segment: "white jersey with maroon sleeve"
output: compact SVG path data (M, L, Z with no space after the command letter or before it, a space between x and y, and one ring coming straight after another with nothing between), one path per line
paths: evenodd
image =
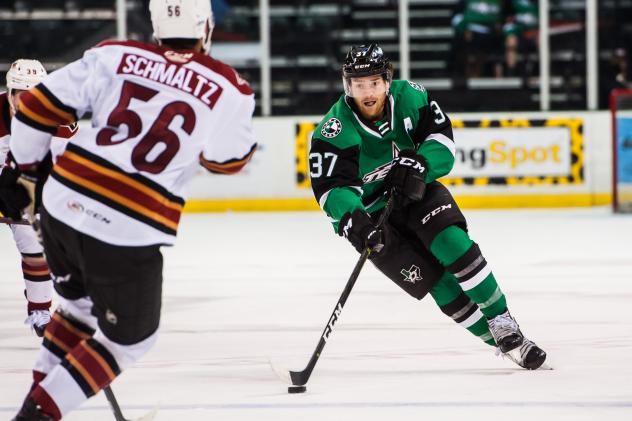
M4 92L0 92L0 173L3 166L6 165L9 158L10 146L10 138L11 116L9 110L8 93ZM79 125L75 124L59 126L52 138L50 147L54 159L63 152L66 146L67 141L76 133Z
M5 91L0 94L0 173L7 164L8 166L10 138L11 137L10 128L11 116L9 110L8 94ZM43 249L39 242L37 235L30 225L11 225L15 244L18 250L21 254L39 254L43 252ZM59 126L51 142L51 151L54 157L62 153L65 148L67 142L77 131L77 124L66 126ZM29 287L27 282L27 296ZM52 290L52 284L50 289Z
M0 95L0 171L6 162L9 151L10 127L10 122L11 118L9 110L8 94L5 92L1 92Z
M11 140L11 150L19 165L31 165L41 160L48 150L53 126L72 122L88 112L92 113L91 127L82 128L69 142L64 153L59 156L43 192L43 204L49 214L79 231L114 245L133 246L174 243L187 186L199 163L209 170L218 173L235 173L248 162L256 147L252 125L254 96L248 84L229 66L202 54L174 52L160 46L128 41L103 43L87 51L81 59L49 75L43 82L22 96L11 130L37 135L38 139L27 144Z

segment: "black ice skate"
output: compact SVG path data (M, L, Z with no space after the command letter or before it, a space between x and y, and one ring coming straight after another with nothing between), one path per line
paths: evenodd
M491 332L501 352L504 354L521 346L523 342L524 337L517 323L508 310L492 319L488 319L488 324Z
M524 337L517 323L508 310L488 321L489 328L498 346L498 351L521 367L530 370L534 370L540 368L543 364L546 358L546 353L532 341Z
M39 408L35 401L31 398L27 398L19 412L16 416L12 421L53 421L53 419L47 415L42 413Z
M534 370L540 368L543 364L546 358L546 353L533 342L525 338L523 341L522 345L515 349L504 354L506 356L521 367L530 370Z

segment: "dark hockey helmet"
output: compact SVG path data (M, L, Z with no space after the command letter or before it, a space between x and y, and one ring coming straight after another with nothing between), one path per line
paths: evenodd
M372 43L368 45L352 46L345 58L342 69L345 91L349 96L350 79L354 77L360 77L378 75L382 76L389 84L392 80L392 66L388 58L378 44Z

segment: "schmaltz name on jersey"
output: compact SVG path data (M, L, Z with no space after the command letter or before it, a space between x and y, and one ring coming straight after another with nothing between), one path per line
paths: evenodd
M179 63L172 63L153 60L146 57L129 53L125 53L122 58L116 73L123 74L130 74L145 78L162 84L168 86L173 87L190 94L198 99L212 109L223 91L222 87L191 69L184 67Z

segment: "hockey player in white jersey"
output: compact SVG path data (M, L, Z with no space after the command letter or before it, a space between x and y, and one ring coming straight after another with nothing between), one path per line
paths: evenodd
M81 59L49 75L46 81L22 96L12 128L11 151L21 167L32 168L46 155L54 127L74 121L88 112L92 113L91 126L81 129L58 158L44 187L41 220L44 244L60 304L45 332L42 350L34 368L34 384L15 420L59 420L106 386L150 349L156 340L161 306L162 262L160 247L174 242L188 184L199 164L214 173L230 174L238 171L249 161L256 148L252 126L254 96L249 86L231 67L204 54L208 52L213 24L209 0L151 0L149 6L157 45L134 42L105 42L87 51ZM29 142L19 142L28 136Z
M10 122L15 113L16 104L23 92L33 87L45 77L47 72L39 61L35 60L19 59L12 63L6 76L7 92L0 93L0 210L5 216L15 219L21 219L20 202L26 203L30 200L26 191L17 181L20 175L19 171L15 168L9 154ZM21 265L25 287L25 294L27 301L27 318L25 323L30 326L38 336L42 336L43 332L51 317L49 310L53 293L53 287L48 266L43 253L43 248L39 242L36 233L30 225L10 224L14 240L21 257ZM60 126L52 143L54 147L63 149L65 145L65 140L74 134L75 130L68 126Z

